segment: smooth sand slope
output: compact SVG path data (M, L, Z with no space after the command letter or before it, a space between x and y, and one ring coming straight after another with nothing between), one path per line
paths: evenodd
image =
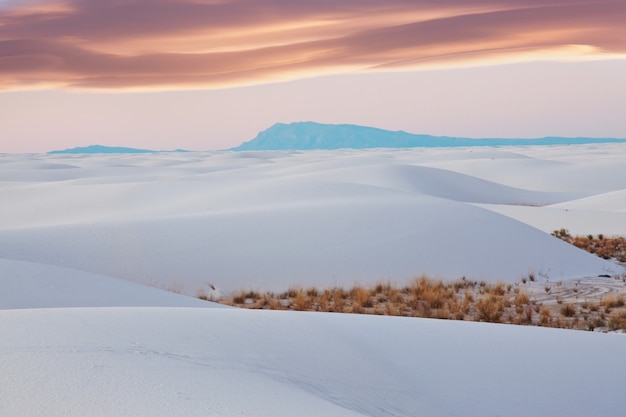
M167 307L224 307L224 306L177 294L167 291L109 277L55 266L19 261L0 259L0 309L56 308L61 307L129 307L137 306L146 307L152 306Z
M620 233L626 224L623 199L626 182L625 145L600 145L547 147L286 152L246 152L120 155L5 155L0 157L0 258L55 265L181 291L191 295L211 284L224 291L240 288L283 290L292 285L348 285L390 279L401 281L423 273L453 279L465 276L472 279L516 281L531 272L550 280L620 272L618 267L556 240L544 232L563 227L588 233ZM599 229L586 230L587 221Z
M228 309L176 308L109 308L67 309L0 310L0 393L0 415L13 417L46 415L51 417L108 416L285 416L395 416L482 417L486 416L553 417L623 416L623 382L626 371L626 337L622 335L466 322L390 317Z

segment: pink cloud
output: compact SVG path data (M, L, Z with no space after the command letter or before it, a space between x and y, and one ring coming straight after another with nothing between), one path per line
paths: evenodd
M0 9L0 89L22 89L52 86L62 88L123 89L212 88L259 83L350 71L363 71L470 65L504 61L549 58L583 59L589 57L626 56L626 39L618 36L626 19L626 3L620 0L612 1L521 0L513 1L406 1L348 0L344 1L230 0L75 0L40 3L17 3Z

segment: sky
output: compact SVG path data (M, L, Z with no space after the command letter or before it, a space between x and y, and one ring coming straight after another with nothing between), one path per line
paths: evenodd
M559 0L338 0L107 0L0 0L0 152L39 152L95 144L161 149L212 150L236 146L277 122L314 121L325 123L351 123L425 134L476 137L538 137L554 135L626 138L626 28L626 1Z

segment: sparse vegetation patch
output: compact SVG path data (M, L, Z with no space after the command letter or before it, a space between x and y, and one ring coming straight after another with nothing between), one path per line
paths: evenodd
M599 234L595 237L590 234L586 236L572 236L567 229L561 229L553 231L552 235L562 240L588 252L596 255L604 259L614 259L620 262L626 262L626 237L620 236L613 236L609 237Z
M514 284L477 282L463 278L452 282L446 282L421 275L402 286L389 282L380 282L372 286L356 285L350 288L334 287L323 289L312 287L307 288L293 287L280 293L239 290L215 300L220 303L243 308L386 315L489 322L564 328L595 331L626 331L626 309L625 302L626 286L621 277L598 278L604 287L611 286L610 292L593 293L590 289L594 283L575 281L553 283L539 282L534 276L532 281L527 277Z

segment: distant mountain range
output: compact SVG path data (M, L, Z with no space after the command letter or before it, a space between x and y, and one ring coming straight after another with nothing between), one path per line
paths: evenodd
M267 150L321 150L344 149L435 147L484 146L556 145L568 145L602 143L625 143L626 139L606 138L592 138L578 137L574 138L556 137L548 137L533 139L516 139L494 138L477 139L458 137L437 136L407 133L403 131L392 131L356 125L344 124L322 124L314 122L297 122L288 124L278 123L267 129L257 134L255 138L229 150L234 151ZM96 145L86 146L48 152L48 154L123 154L169 152L189 152L181 149L166 151Z
M317 149L326 150L346 148L397 148L432 147L477 146L562 145L620 142L626 142L626 139L602 138L582 138L547 137L535 139L513 139L495 138L481 139L413 134L402 131L392 131L356 125L344 124L335 125L310 122L298 122L288 124L278 123L259 133L255 138L232 149L234 151L263 150L312 150Z
M98 145L91 145L86 147L78 147L61 150L56 150L48 152L48 154L125 154L146 153L169 152L187 152L189 151L179 149L171 151L160 151L123 147L114 147Z

